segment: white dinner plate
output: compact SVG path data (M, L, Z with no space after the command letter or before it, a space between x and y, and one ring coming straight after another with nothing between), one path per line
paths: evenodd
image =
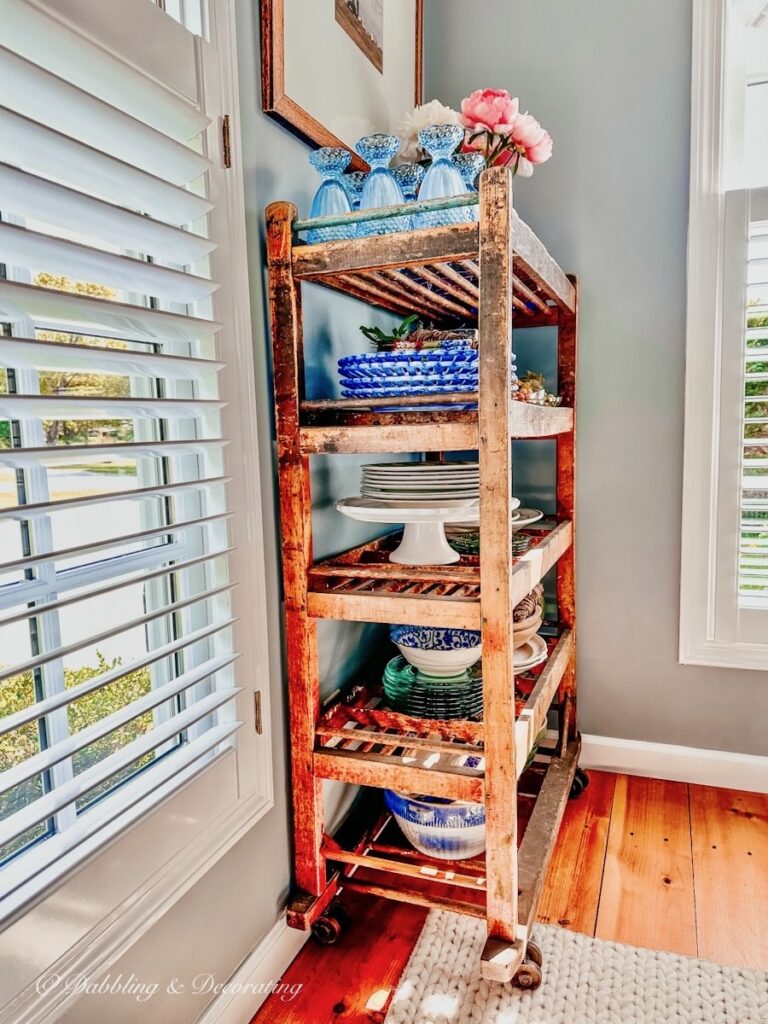
M478 504L480 495L475 491L449 490L429 492L412 492L407 490L399 491L383 491L373 488L362 487L363 496L387 500L410 500L423 502L427 501L436 502L445 498L460 499L469 504Z
M520 672L525 671L545 661L548 656L548 649L545 640L538 634L534 634L531 638L514 651L514 666L515 672Z
M382 483L375 481L363 480L362 487L373 487L384 492L406 491L411 492L435 492L455 489L479 494L479 486L459 480L454 484L449 482L437 481L433 483L408 483L404 482L400 484L390 483Z
M365 464L360 468L364 470L372 470L390 472L398 470L413 471L436 471L459 470L466 468L478 470L479 466L478 461L452 461L450 462L400 462Z

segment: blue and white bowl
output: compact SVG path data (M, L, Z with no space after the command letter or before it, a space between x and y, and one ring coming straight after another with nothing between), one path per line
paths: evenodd
M481 635L479 631L438 627L397 625L390 628L390 637L406 660L425 675L446 677L459 675L480 660L482 654Z
M484 851L486 842L485 805L481 804L405 794L385 789L384 794L385 803L406 838L418 851L435 858L449 860L467 859L478 856Z

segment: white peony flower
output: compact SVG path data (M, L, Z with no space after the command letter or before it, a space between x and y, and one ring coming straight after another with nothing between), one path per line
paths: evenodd
M462 125L460 114L456 111L436 100L416 107L410 112L405 114L398 128L397 133L401 139L402 145L399 155L400 160L408 162L416 162L425 158L426 154L418 143L418 134L422 129L438 125L453 124Z
M520 177L529 177L533 175L534 169L534 165L527 159L521 155L518 162L516 174Z

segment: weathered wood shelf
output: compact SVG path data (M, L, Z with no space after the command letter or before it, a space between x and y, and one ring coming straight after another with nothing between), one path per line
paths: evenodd
M444 908L484 919L487 913L488 867L485 856L455 861L432 858L405 845L389 814L383 813L365 830L352 848L344 847L328 835L324 835L321 850L332 872L339 871L339 884L353 891L423 906ZM543 756L533 763L521 779L518 800L519 925L526 934L534 923L536 909L577 766L580 744L578 738L570 744L562 757ZM507 972L503 965L506 946L490 939L483 954L488 963L486 969L504 978Z
M396 546L398 535L392 534L313 565L309 571L309 589L307 597L307 612L311 617L387 623L407 622L412 625L438 625L456 628L481 629L481 560L476 556L465 556L455 565L427 567L406 567L389 562L387 553ZM573 534L571 522L554 523L550 529L533 528L523 531L534 539L532 545L524 555L511 560L511 605L518 604L571 547Z
M577 766L574 508L577 288L512 207L512 177L507 169L493 168L481 174L479 200L466 196L430 202L429 209L477 206L479 219L449 226L308 245L299 236L304 229L392 216L398 208L299 222L291 204L275 203L267 210L267 226L289 687L296 888L288 908L288 924L307 929L324 917L339 890L349 889L432 907L442 907L483 918L489 931L480 971L488 980L537 979L538 968L526 954L538 897ZM397 534L387 535L330 558L313 559L310 455L443 452L478 451L480 490L480 556L466 556L449 566L401 566L388 560ZM307 398L300 293L307 284L322 285L402 316L414 313L435 324L478 324L478 392L404 399ZM321 707L317 629L319 619L471 628L482 631L483 720L430 720L396 713L387 707L378 680L340 694ZM486 803L486 854L481 858L448 863L423 856L406 845L386 816L343 843L325 833L321 784L326 780ZM553 439L556 452L556 515L525 530L532 543L525 554L515 558L512 540L512 439ZM511 389L511 333L522 326L553 328L557 338L557 388L564 405L552 408L513 401ZM548 634L549 659L534 671L515 675L513 608L553 569L557 617ZM542 732L557 740L528 761Z
M455 799L484 800L485 751L485 729L483 720L438 720L418 718L387 710L381 686L356 686L326 708L317 725L314 764L318 776L356 784L418 791ZM547 640L550 655L546 663L516 677L516 771L521 775L543 727L573 651L573 637L569 629Z
M355 296L372 305L405 315L415 312L432 319L476 322L480 295L479 224L470 222L435 229L400 233L312 245L296 245L291 253L294 278L318 283ZM575 305L574 287L529 227L513 212L513 234L514 240L511 302L516 315L513 326L552 326L557 324L559 311L573 312Z
M408 411L400 412L365 411L341 405L341 399L339 403L325 404L320 408L310 401L302 404L306 424L300 430L301 451L306 454L374 453L378 452L399 453L419 451L460 451L479 450L478 410L450 410L427 412ZM552 438L573 430L573 409L564 407L547 407L514 401L510 416L510 439ZM331 424L318 424L321 419L344 420ZM476 393L470 400L476 400Z

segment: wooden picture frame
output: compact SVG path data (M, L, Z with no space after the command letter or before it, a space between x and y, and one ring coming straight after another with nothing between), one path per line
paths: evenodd
M351 148L349 141L344 141L327 126L289 95L286 89L285 26L285 6L292 0L261 0L262 109L312 146L341 146ZM414 106L422 102L423 76L423 0L415 0L415 32ZM355 153L349 169L366 169L367 164Z

